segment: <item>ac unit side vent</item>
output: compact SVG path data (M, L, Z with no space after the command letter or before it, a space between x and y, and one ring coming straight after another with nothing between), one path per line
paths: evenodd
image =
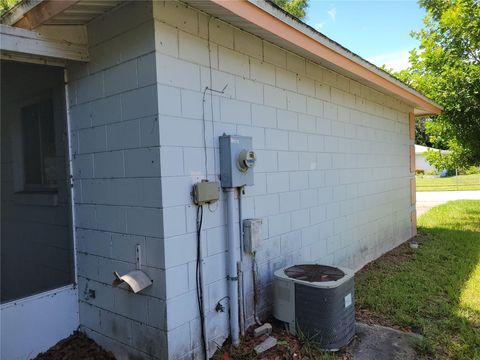
M355 333L354 288L354 272L349 269L316 264L301 264L276 270L274 274L274 316L287 324L289 332L295 335L301 333L319 346L322 350L335 351L349 344Z
M352 278L335 289L323 289L311 287L301 284L295 284L295 314L296 318L297 332L300 331L319 345L322 349L331 350L337 350L349 343L353 338L355 332L354 295L354 279ZM353 301L349 306L345 307L345 297L350 293Z

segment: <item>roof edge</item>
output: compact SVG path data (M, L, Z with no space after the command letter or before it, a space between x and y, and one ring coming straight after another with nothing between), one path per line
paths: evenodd
M8 25L12 26L24 17L24 15L34 8L46 0L23 0L18 3L6 12L1 16L1 24Z
M267 31L273 35L286 41L297 47L330 64L367 81L386 91L394 94L408 102L414 104L416 115L424 116L435 114L440 114L443 109L441 106L393 76L349 50L283 10L269 0L237 0L233 1L217 0L208 0L212 3L249 22L258 27ZM23 0L1 17L1 23L8 25L14 25L37 6L48 1L44 0Z
M441 106L393 76L362 58L304 23L268 1L262 0L239 0L235 1L209 0L215 4L221 7L251 23L279 37L328 62L377 85L381 88L397 95L416 106L421 112L421 116L433 114L440 114L443 109Z
M265 0L261 1L255 0L247 0L270 13L266 8L266 6L261 6L264 4L270 7L275 11L280 12L292 21L298 24L299 27L304 27L306 36L309 32L313 33L313 38L319 37L321 39L315 39L327 46L331 49L339 53L343 53L351 55L353 60L377 73L388 80L396 82L400 86L404 87L407 90L412 91L433 105L442 109L444 108L411 86L367 60L347 48L339 43L328 37L311 26L282 9L271 0ZM271 14L278 18L280 18L275 14Z

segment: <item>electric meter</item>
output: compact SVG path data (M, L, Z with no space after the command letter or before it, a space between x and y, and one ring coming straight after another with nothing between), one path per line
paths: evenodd
M237 160L238 167L240 171L245 172L256 165L256 155L254 151L250 150L242 150L238 156L238 162Z

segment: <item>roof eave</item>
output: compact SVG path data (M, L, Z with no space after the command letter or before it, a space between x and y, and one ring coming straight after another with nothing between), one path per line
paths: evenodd
M269 2L264 0L239 0L235 1L213 0L208 1L200 0L184 0L188 3L209 13L214 9L211 5L228 12L229 16L225 15L225 19L219 18L235 25L231 20L233 15L259 28L261 32L267 32L279 39L288 42L291 51L299 50L310 55L322 64L327 63L332 70L336 68L357 78L361 78L386 92L394 94L414 106L416 116L436 115L442 113L442 107L419 92L357 55L322 34ZM222 12L217 10L215 17Z
M436 115L442 112L442 107L422 94L334 41L267 1L263 0L238 0L234 1L216 0L184 0L194 6L209 12L206 8L212 9L210 5L223 10L251 24L272 36L290 45L293 50L300 50L321 62L329 64L334 69L336 68L363 80L387 92L394 94L414 106L416 116ZM23 0L2 17L2 23L8 25L15 25L37 6L44 2L48 5L46 0ZM66 2L76 2L70 0Z
M22 0L17 4L6 12L1 16L1 23L5 25L13 26L25 16L25 14L46 0Z

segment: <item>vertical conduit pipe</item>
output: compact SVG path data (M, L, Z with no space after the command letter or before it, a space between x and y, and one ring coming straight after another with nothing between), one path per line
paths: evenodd
M239 287L239 311L240 331L242 338L245 334L245 305L244 290L243 257L244 247L243 232L243 228L242 203L242 194L243 188L239 186L238 191L238 209L239 231L240 259L237 268L239 280L238 289Z
M238 291L237 259L237 245L235 239L235 235L238 231L235 225L235 196L234 188L226 188L225 190L227 198L227 234L228 256L227 261L229 298L230 306L230 331L233 345L238 346L240 342L239 333L239 314Z

